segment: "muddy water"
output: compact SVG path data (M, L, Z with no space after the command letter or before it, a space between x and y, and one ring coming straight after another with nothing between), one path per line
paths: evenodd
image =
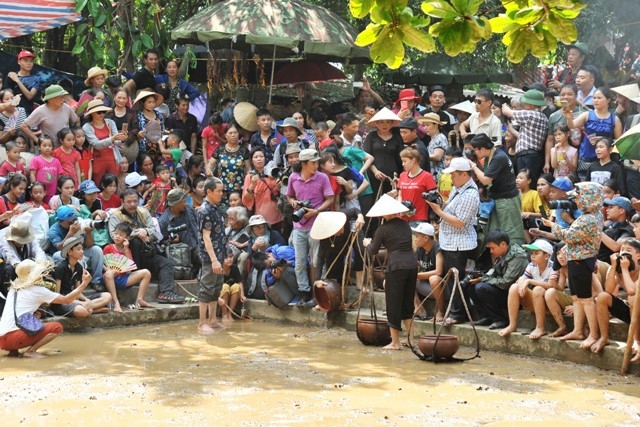
M483 351L482 358L460 364L434 364L420 361L408 350L389 352L360 345L354 333L341 330L310 329L256 322L234 323L231 328L207 337L196 335L194 322L144 326L65 335L52 343L45 351L50 357L40 360L0 358L0 424L4 426L121 425L175 425L179 426L230 425L396 425L400 426L434 424L457 425L557 425L561 421L564 426L640 425L640 380L636 377L625 377L587 367Z

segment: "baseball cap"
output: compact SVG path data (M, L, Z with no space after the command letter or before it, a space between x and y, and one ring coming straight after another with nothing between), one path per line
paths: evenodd
M125 180L125 184L130 188L138 186L139 184L143 182L148 181L146 177L141 175L137 172L131 172L126 176Z
M455 171L471 171L471 166L468 160L462 157L458 157L452 159L449 167L443 170L444 173L451 173Z
M178 189L173 189L168 192L166 200L168 206L173 206L177 204L184 199L186 195L184 191L184 190L177 188Z
M398 126L398 128L402 129L406 129L417 130L419 126L418 127L418 123L415 118L411 117L402 120Z
M95 193L100 192L100 190L92 180L86 180L81 183L79 187L79 191L85 194L91 194Z
M36 58L36 55L33 53L27 50L23 50L19 52L18 57L17 55L18 60L28 57Z
M314 162L320 160L318 153L315 149L306 149L301 151L299 155L299 159L301 162L306 161L310 161Z
M632 205L629 199L625 197L619 196L618 196L608 200L606 200L602 203L606 206L617 206L623 209L627 212L627 214L631 212L632 210Z
M552 186L566 192L573 190L574 187L570 180L566 178L556 178L551 185Z
M424 223L422 223L418 224L415 228L410 228L413 232L422 234L433 237L435 233L435 229L434 228L431 224L422 222Z
M77 215L75 211L71 206L66 205L61 207L56 211L56 218L58 221L62 221L69 220L77 218Z
M552 255L554 251L553 246L551 243L546 240L542 239L536 239L535 241L530 244L524 245L523 244L523 248L531 250L537 250L542 251L550 255Z

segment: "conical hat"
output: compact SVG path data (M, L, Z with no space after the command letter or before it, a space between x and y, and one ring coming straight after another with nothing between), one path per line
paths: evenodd
M612 91L625 97L631 100L640 96L640 86L636 83L625 85L611 88Z
M472 114L476 112L475 108L471 102L467 100L449 107L449 109L462 111L463 112L470 114Z
M401 119L394 113L390 110L388 108L384 107L379 111L366 123L371 124L372 124L377 121L388 120L396 121L397 123L396 124L400 123Z
M404 213L410 210L406 207L399 201L385 194L383 194L378 201L374 204L370 210L366 215L368 217L379 217L389 215Z
M346 215L342 212L328 212L321 212L317 217L310 231L311 238L318 240L326 239L335 235L343 227L347 219Z
M238 124L240 126L247 131L254 132L258 130L259 126L258 126L256 113L258 108L252 104L248 102L240 102L236 104L233 110L234 119Z

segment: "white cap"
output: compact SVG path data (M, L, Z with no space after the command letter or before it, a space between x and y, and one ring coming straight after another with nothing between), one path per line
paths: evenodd
M132 188L137 186L141 183L145 181L148 181L147 177L141 175L137 172L132 172L127 175L125 179L125 183L128 187Z
M435 233L435 229L434 228L431 224L424 222L418 224L415 228L411 228L413 232L433 237Z
M449 167L443 170L444 173L451 173L455 171L471 171L471 166L469 162L466 158L460 157L451 158L451 162Z
M527 245L523 245L524 249L534 250L538 250L546 253L550 255L552 255L554 251L552 246L551 243L546 240L542 239L538 239L533 242L532 243Z

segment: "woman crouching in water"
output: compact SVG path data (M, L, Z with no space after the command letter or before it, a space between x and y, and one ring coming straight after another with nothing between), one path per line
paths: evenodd
M401 350L400 335L403 322L409 336L412 334L411 324L414 308L413 300L415 292L418 271L416 258L412 248L412 232L408 222L398 218L398 215L409 211L400 201L384 194L374 205L367 214L368 217L384 217L385 223L376 229L373 239L364 239L363 243L370 257L375 256L383 244L388 252L388 263L386 268L385 295L388 323L390 327L392 342L383 348L387 350Z

